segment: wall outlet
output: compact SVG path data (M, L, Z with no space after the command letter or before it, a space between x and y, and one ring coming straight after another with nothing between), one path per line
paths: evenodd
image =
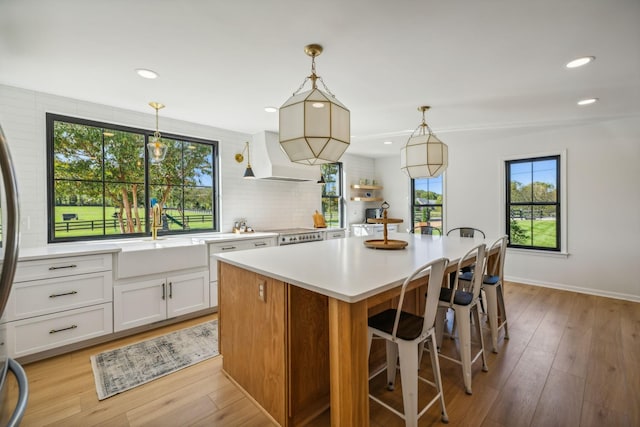
M260 301L266 302L266 281L263 280L258 283L258 297Z

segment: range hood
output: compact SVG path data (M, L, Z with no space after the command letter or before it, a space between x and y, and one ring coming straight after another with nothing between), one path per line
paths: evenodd
M251 153L251 165L256 178L263 179L290 181L298 182L309 181L317 182L321 176L320 165L315 165L311 166L303 165L291 162L280 146L278 134L274 132L264 131L252 136Z

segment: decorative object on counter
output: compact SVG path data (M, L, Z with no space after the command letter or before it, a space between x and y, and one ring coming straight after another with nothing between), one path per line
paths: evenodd
M314 214L313 215L314 228L325 228L327 227L324 216L316 210Z
M239 219L241 220L235 222L234 225L233 229L233 233L253 233L255 230L251 227L247 226L246 221L245 219Z
M343 104L339 102L327 87L322 78L315 73L315 57L320 55L323 50L322 46L317 44L310 44L305 47L305 53L312 58L311 75L305 78L302 84L298 89L279 109L279 142L289 159L293 162L309 165L337 162L350 144L350 112ZM310 78L312 86L310 91L300 92ZM317 79L321 82L325 91L318 89L316 85Z
M432 131L425 121L425 112L431 107L427 106L422 106L417 109L422 112L422 123L414 130L405 146L401 151L401 168L411 179L420 178L437 177L448 167L448 148Z
M217 319L151 339L91 356L91 360L98 398L102 400L210 358L218 355L218 326Z
M163 161L166 155L168 147L165 143L162 142L161 135L159 131L158 120L158 111L166 106L162 103L156 102L149 102L150 106L155 109L156 123L156 129L147 146L148 152L150 157L151 163L158 164Z
M402 223L403 219L388 218L387 211L390 205L386 201L381 205L382 213L382 218L367 218L367 223L380 223L384 224L383 235L383 239L373 239L364 241L365 246L376 249L403 249L408 245L408 241L388 239L388 235L387 224L391 223L393 224L398 223Z
M247 152L247 167L245 170L243 177L246 179L250 179L255 178L255 176L250 163L250 150L249 141L245 141L245 146L242 152L235 154L235 159L237 163L242 163L244 159L244 153Z

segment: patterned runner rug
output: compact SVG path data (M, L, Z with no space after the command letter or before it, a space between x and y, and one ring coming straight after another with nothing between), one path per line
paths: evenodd
M102 400L194 364L218 355L218 324L216 319L205 323L177 331L151 339L91 356L91 360L98 397Z

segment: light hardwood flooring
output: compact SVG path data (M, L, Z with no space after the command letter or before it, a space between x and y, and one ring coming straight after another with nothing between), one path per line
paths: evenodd
M640 304L507 282L505 299L509 318L510 340L499 339L499 354L488 353L489 373L482 372L479 360L473 365L473 395L465 395L460 367L441 358L446 403L451 426L640 426ZM93 354L211 319L212 315L159 329L24 366L29 379L30 396L23 426L140 426L272 426L271 422L221 371L222 359L217 357L102 401L97 399L89 357ZM404 426L403 420L371 401L371 425L375 427ZM385 391L383 374L371 381L370 390L401 409L401 385L393 392ZM420 426L440 425L437 404L420 419ZM328 426L329 412L314 421L313 426ZM444 338L443 351L455 351L455 341ZM431 390L425 388L419 399L425 402ZM429 358L424 357L424 375L430 375L427 365ZM9 380L9 386L15 388L14 380ZM489 336L485 327L487 343Z

